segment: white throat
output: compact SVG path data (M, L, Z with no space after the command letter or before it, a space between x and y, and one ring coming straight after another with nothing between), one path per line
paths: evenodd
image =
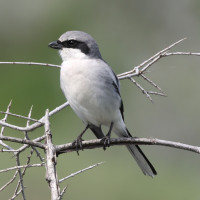
M78 49L68 48L63 48L63 49L59 51L61 57L63 61L66 61L72 59L76 59L78 60L82 59L89 58L87 55L80 51L82 50Z

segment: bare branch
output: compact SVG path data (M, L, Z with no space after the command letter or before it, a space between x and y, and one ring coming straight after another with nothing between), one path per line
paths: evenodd
M185 39L180 40L173 44L161 51L157 53L142 63L136 67L135 67L131 70L127 72L119 74L118 77L120 79L126 79L135 76L139 76L144 73L147 69L159 60L164 57L178 55L186 56L185 55L189 56L191 55L196 56L200 56L200 53L186 52L166 52L169 50L173 47L181 42L187 38L183 38ZM141 68L143 69L140 69Z
M177 55L187 55L188 56L192 55L196 56L200 56L200 53L186 52L170 52L172 53L167 52L164 56L164 57L168 56Z
M45 163L40 163L42 164L35 164L25 165L17 166L9 168L8 168L1 170L0 169L0 173L5 172L7 172L13 170L24 168L39 167L41 167L45 165Z
M23 184L24 181L23 180L22 171L21 173L21 168L18 169L19 179L19 183L21 187L23 200L26 200L25 193L24 182ZM19 155L16 155L16 160L17 166L21 166L20 165ZM17 193L18 187L18 185L16 189L15 192L16 190L15 195Z
M1 120L0 121L0 125L10 128L15 130L22 131L26 131L26 127L22 127L14 125L4 122ZM40 123L36 128L41 126L44 125Z
M33 105L32 105L29 112L26 125L27 126L31 125L30 124L30 120L32 120L31 117L32 113ZM37 119L36 122L39 122Z
M18 172L17 170L11 180L6 183L5 185L0 188L0 192L3 190L15 180L17 176Z
M88 167L80 170L74 173L70 174L70 175L59 180L59 184L60 183L65 180L73 177L81 173L96 167L102 164L104 164L104 162L100 162L100 163L95 164Z
M180 142L176 142L164 140L153 138L147 139L149 138L112 138L110 141L110 146L117 145L135 144L142 145L151 145L166 146L179 149L185 150L193 152L200 154L200 147L181 143ZM82 144L83 148L86 149L103 148L103 144L101 139L97 139L93 140L83 141ZM76 147L72 144L74 143L66 143L68 144L61 145L57 145L56 148L57 155L61 154L64 152L69 152L76 151Z
M144 62L137 66L138 69L144 66L148 63L151 62L159 57L160 57L160 55L164 54L172 48L187 38L184 38L172 44L166 48L160 51L148 59L144 61ZM132 74L136 71L136 67L131 70L127 72L119 74L118 77L121 79L128 78L130 78L125 76L128 75Z
M49 116L51 116L55 114L63 109L68 106L69 106L69 102L65 102L65 103L57 107L53 110L49 112Z
M144 75L145 74L140 74L141 77L145 80L152 85L157 89L163 94L164 94L163 90L156 84L151 80Z
M22 191L22 189L19 190L19 191L12 196L9 200L14 200Z
M162 96L166 96L163 92L160 87L159 87L152 81L145 76L144 77L144 72L151 66L157 62L159 60L164 57L175 55L189 55L200 56L200 53L184 52L167 52L173 47L181 42L187 38L184 38L176 42L164 49L160 51L145 61L139 65L135 67L131 70L130 71L119 74L118 77L120 80L123 79L129 79L136 84L137 87L140 86L135 80L131 80L132 77L136 76L141 77L161 92L151 92L151 94L159 95ZM150 92L145 92L147 91L143 89L145 88L139 87L146 96L152 101L150 95L149 96L146 94L150 94Z
M49 117L49 113L47 109L46 111L45 120L45 126L46 144L46 179L49 184L49 185L51 192L51 200L58 200L60 195L60 189L59 187L57 174L56 169L56 151L52 143L52 137L50 129Z
M53 67L60 68L60 66L59 65L44 63L30 62L0 62L0 64L6 64L17 65L15 64L24 65L33 65L44 66Z
M11 107L12 101L13 100L11 100L7 108L7 111L5 112L9 112ZM1 120L4 122L8 121L7 120L8 114L5 114L5 117ZM3 130L4 132L5 127L3 127L2 126L0 135L2 136L3 134Z
M7 150L7 151L16 151L13 149L11 149L13 148L3 142L4 141L0 140L0 145L4 146ZM0 150L1 152L6 151L6 150L2 150L4 149Z
M149 99L152 103L153 101L151 97L145 89L139 84L131 77L130 78L130 79L141 91L145 94L148 99L149 97Z
M160 55L156 57L142 68L140 71L141 75L143 73L151 66L163 57L165 57L163 56L167 53L166 52L162 54L160 54Z
M59 198L59 200L61 200L62 199L64 194L65 194L66 190L68 187L67 185L65 188L64 186L64 188L61 192Z
M40 127L44 125L41 123L39 123L37 122L27 127L22 127L10 124L7 123L2 121L1 119L0 121L0 125L14 129L20 131L31 131L35 130L35 129ZM69 105L68 101L67 103L66 101L65 103L57 107L49 113L49 116L51 116L55 114L63 109ZM43 122L44 118L44 115L42 118L37 121Z
M13 116L24 119L31 121L40 123L44 124L44 123L38 120L28 117L22 116L23 115L14 114L10 112L6 112L0 111L0 113ZM29 122L28 125L29 127Z
M6 144L1 140L0 141L0 145L1 145L7 149L9 150L13 150L13 148L12 148ZM3 136L3 131L4 133L5 128L6 127L2 126L0 134L0 136ZM7 108L7 112L9 112L11 107L12 101L13 100L11 100ZM8 117L8 116L6 113L5 116L2 120L4 122L6 122Z
M42 149L45 149L45 145L41 143L25 139L16 138L14 137L2 136L1 135L0 140L3 140L13 142L24 144L29 144L27 145L38 147Z
M5 149L1 148L3 149L0 149L0 152L7 152L11 153L18 152L18 150L12 149L14 150L9 150Z
M31 146L26 144L24 145L17 150L17 153L21 153L23 151L27 148ZM39 142L45 139L45 135L42 136L37 138L31 141L35 142ZM33 146L33 145L32 144L32 146Z
M23 177L25 175L25 171L30 167L37 167L44 166L45 163L37 164L30 164L30 160L34 150L42 162L43 160L36 148L37 147L45 150L46 155L46 178L51 190L51 196L52 200L62 199L63 195L67 188L66 186L60 193L59 183L65 180L97 166L103 163L98 163L71 174L68 176L59 180L58 179L56 168L56 155L63 154L61 153L76 151L76 146L71 143L54 146L52 142L52 137L50 129L49 117L60 111L70 104L67 102L59 106L50 112L47 110L44 116L39 120L31 118L32 106L27 117L11 113L10 111L11 101L7 108L6 112L0 112L6 115L4 117L0 122L2 128L0 132L0 143L4 148L0 152L12 152L16 158L17 166L1 170L0 173L13 170L17 170L14 175L5 185L0 188L0 192L16 179L18 172L19 176L18 183L13 196L11 199L15 199L21 192L24 200L26 199L24 190ZM187 38L185 38L176 42L164 49L160 51L131 70L118 75L118 79L128 79L132 82L144 93L146 97L152 101L151 95L155 95L166 96L160 87L144 75L148 68L164 57L178 55L189 55L200 56L200 53L184 52L168 52L175 46ZM140 145L156 145L165 146L194 152L200 154L200 147L176 142L157 139L137 138L118 138L116 139L111 139L110 146L117 145L137 144ZM101 139L97 140L82 141L82 145L84 149L102 148L104 144ZM9 115L22 118L27 120L26 126L22 127L10 124L6 122ZM24 139L13 137L4 136L4 131L5 127L24 132L25 136ZM45 126L45 134L42 136L33 140L29 140L28 132L33 131L41 126ZM14 65L16 64L31 65L46 66L60 68L60 66L46 63L28 62L0 62L0 64L10 64ZM30 156L29 156L25 165L20 165L19 154L29 147L32 148ZM157 91L148 91L133 79L134 76L141 77ZM3 141L9 141L21 144L25 144L16 150L4 143ZM40 142L46 137L46 143L44 144ZM35 122L30 125L30 121Z
M38 150L33 146L30 147L36 152L36 155L41 159L39 160L43 162L44 159L42 158ZM30 111L28 115L28 118L26 126L29 126L30 122L29 118L30 119L31 118L32 110L33 106L31 106ZM25 138L29 140L30 140L29 135L28 137L28 132L26 131L23 133L25 134Z
M31 158L33 154L33 150L31 150L30 154L27 159L26 165L29 165L30 163ZM19 185L20 187L21 181L19 180L15 190L15 192L13 196L14 196L20 193L16 192L19 190ZM26 166L21 174L21 178L22 177L24 176L27 169L27 168ZM17 156L19 156L19 154L14 154ZM23 192L23 189L22 189L19 191ZM18 168L17 172L19 170Z
M149 91L146 92L149 94L151 94L160 96L167 97L167 95L159 92Z

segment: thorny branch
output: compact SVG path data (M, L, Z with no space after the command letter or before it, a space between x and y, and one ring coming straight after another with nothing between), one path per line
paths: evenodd
M49 116L49 112L47 109L45 119L45 131L46 139L45 137L46 143L46 150L45 148L46 154L46 179L49 185L51 192L51 198L52 200L56 199L57 200L59 198L60 194L60 188L58 182L58 178L56 168L56 151L54 146L52 142L52 137L50 129Z
M49 112L47 111L43 117L42 116L39 120L31 118L32 106L27 117L10 112L11 104L13 102L10 102L5 112L0 112L5 116L0 120L0 124L2 127L0 133L0 144L2 148L0 152L12 153L16 160L16 166L0 170L0 173L6 173L7 171L16 170L12 178L0 188L0 192L6 188L18 178L18 182L14 193L10 199L14 199L21 194L23 199L24 200L26 199L25 195L24 176L27 169L34 167L46 167L46 177L50 187L52 200L57 200L62 198L67 188L68 187L64 187L61 192L59 183L76 175L100 165L101 162L71 174L59 180L58 177L56 167L56 156L63 153L76 151L76 147L71 143L59 145L53 145L49 122L49 118L69 105L70 103L66 102ZM155 83L147 77L145 73L147 69L160 60L165 57L174 56L200 56L200 53L186 52L170 52L171 49L187 38L183 38L157 53L139 65L134 67L131 70L117 75L120 80L129 80L138 87L150 101L153 101L152 95L166 96L162 89ZM181 149L193 152L200 154L200 147L171 141L162 140L154 138L146 139L148 138L119 138L110 140L110 146L117 145L135 144L144 145L158 145ZM60 66L52 64L31 62L0 62L0 64L23 65L35 65L39 66L60 68ZM103 148L102 140L94 139L96 140L83 141L82 144L84 149ZM26 120L26 125L23 127L8 123L7 120L9 116L19 117ZM30 140L28 133L44 125L45 134L34 139ZM24 133L24 138L5 136L5 128L9 128ZM133 78L136 76L141 78L151 85L156 91L148 91ZM21 153L30 148L31 148L30 154L27 158L27 162L21 166L20 159ZM31 164L31 158L35 152L40 161L38 164ZM21 146L17 148L4 142L9 141L14 143L21 144ZM46 160L45 161L40 154L39 149L45 151ZM42 142L45 138L45 143Z

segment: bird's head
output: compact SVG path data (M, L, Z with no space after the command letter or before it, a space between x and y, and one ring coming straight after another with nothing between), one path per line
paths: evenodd
M100 54L98 46L95 40L88 34L84 32L78 31L68 31L60 36L60 37L57 41L51 42L48 46L54 49L60 50L59 51L59 52L63 61L65 61L69 59L73 59L92 58L101 58L101 54Z

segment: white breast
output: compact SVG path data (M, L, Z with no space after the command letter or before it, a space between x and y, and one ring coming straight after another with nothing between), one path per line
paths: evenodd
M85 124L89 123L93 124L97 126L104 125L108 125L117 117L119 117L119 109L121 101L120 96L116 92L112 84L112 81L115 80L113 74L111 70L104 61L100 60L92 59L85 59L79 60L75 59L71 59L62 63L61 72L60 77L61 87L72 108L79 117Z

